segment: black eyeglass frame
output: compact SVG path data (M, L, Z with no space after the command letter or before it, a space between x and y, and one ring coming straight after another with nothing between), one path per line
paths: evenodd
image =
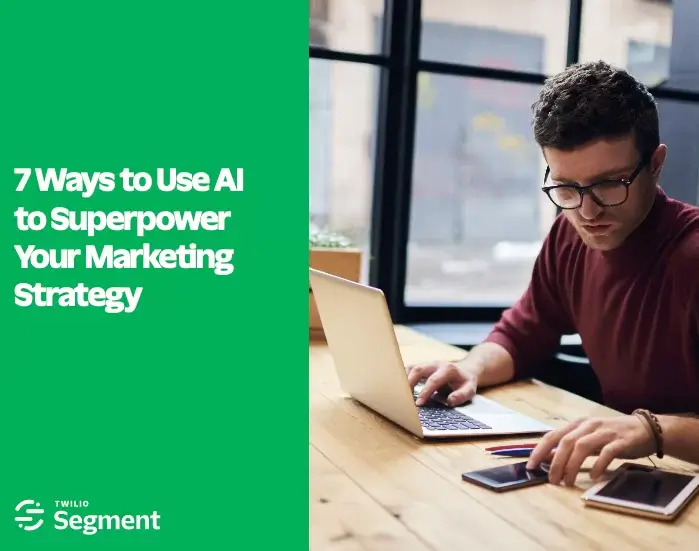
M577 184L564 184L549 186L545 186L550 173L550 169L547 165L544 178L544 184L541 189L555 206L564 210L574 210L580 208L583 203L585 194L588 193L594 202L601 207L614 207L623 204L628 198L628 190L630 186L649 162L649 159L645 158L638 163L636 168L628 178L609 180L602 180L586 186L581 186ZM601 186L608 186L611 185L623 185L625 188L625 196L622 201L611 204L603 203L593 192L594 189ZM576 206L570 207L564 207L558 204L550 195L552 191L562 188L576 190L579 195L579 202Z

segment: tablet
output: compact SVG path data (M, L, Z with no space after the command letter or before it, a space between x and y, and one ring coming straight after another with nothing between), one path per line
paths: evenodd
M625 463L614 472L610 480L598 484L581 496L586 505L615 511L628 514L654 518L662 520L673 520L692 499L699 488L699 476L653 468L649 466L630 463Z

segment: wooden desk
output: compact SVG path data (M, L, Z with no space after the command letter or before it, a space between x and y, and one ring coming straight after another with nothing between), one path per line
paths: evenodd
M699 549L699 500L694 501L673 525L586 508L579 496L591 483L584 474L579 477L576 488L545 485L498 494L460 480L461 472L522 460L490 457L483 449L503 439L472 440L449 443L425 443L351 400L341 392L326 345L313 343L310 348L310 400L311 550L444 550L500 551L516 544L517 551L626 550ZM608 408L538 382L519 383L483 392L505 405L558 427L580 416L609 416L618 414ZM452 358L464 352L403 327L396 328L405 364ZM658 466L691 469L690 465L672 459L654 460Z

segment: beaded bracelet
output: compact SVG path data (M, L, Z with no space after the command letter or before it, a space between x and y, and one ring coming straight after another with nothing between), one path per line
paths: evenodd
M645 420L655 442L656 448L656 456L660 459L662 459L664 455L663 450L663 434L662 427L654 414L648 410L644 409L635 409L633 414L640 417Z

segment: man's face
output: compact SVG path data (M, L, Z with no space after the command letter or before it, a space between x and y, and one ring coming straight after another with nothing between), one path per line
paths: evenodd
M563 210L564 215L575 228L585 243L592 248L602 250L611 250L619 247L644 219L654 199L658 174L665 158L666 147L662 144L656 151L651 160L636 177L628 189L628 199L618 206L608 207L598 205L587 192L584 197L580 208ZM603 180L630 179L640 160L633 135L624 138L613 140L602 140L590 143L571 151L567 151L551 148L544 148L544 154L550 169L550 174L545 186L560 184L577 184L584 187Z

